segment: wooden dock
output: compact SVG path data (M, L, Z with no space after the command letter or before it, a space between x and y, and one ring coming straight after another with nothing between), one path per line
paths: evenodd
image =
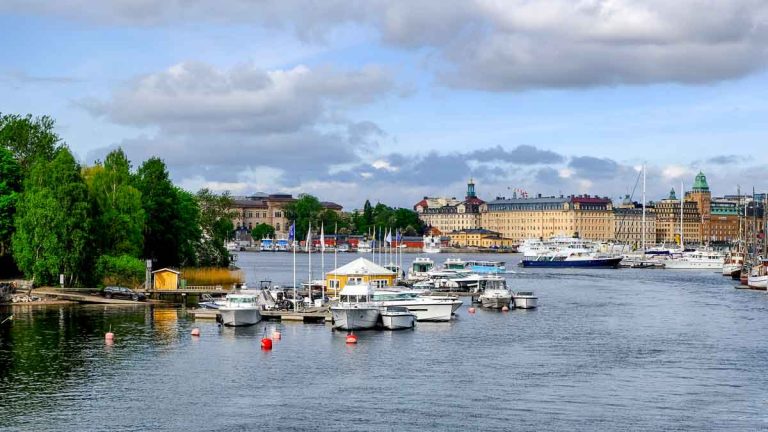
M331 314L324 308L314 308L307 311L294 312L292 311L264 310L260 311L263 320L269 320L307 322L331 322ZM186 312L196 319L208 319L215 320L218 311L214 309L193 309Z
M124 305L128 305L147 304L144 302L137 302L129 300L117 299L108 299L98 294L94 294L89 290L73 291L54 288L39 288L33 290L32 294L40 297L44 296L81 303L103 304Z

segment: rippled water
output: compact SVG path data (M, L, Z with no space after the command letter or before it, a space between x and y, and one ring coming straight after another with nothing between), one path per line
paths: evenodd
M768 340L768 296L763 292L733 289L733 282L715 273L653 270L524 270L508 266L519 273L507 275L514 289L534 290L541 300L538 310L468 314L465 305L451 323L419 323L414 331L361 333L358 346L346 346L343 335L322 324L266 323L243 329L218 328L215 323L188 319L183 309L88 306L13 309L17 319L0 327L0 430L206 430L223 431L258 430L744 430L768 429ZM240 262L252 283L263 278L286 284L292 280L290 254L241 254ZM259 338L277 328L284 335L271 352L260 351ZM110 327L117 337L113 346L106 346L103 337ZM306 278L306 255L299 257L301 278ZM203 332L198 340L188 336L194 326ZM340 264L357 256L339 255ZM326 269L330 269L334 258L326 256Z

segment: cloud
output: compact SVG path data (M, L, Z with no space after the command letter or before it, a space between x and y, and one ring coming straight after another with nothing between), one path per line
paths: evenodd
M718 156L712 157L706 160L706 163L718 165L727 165L739 163L744 161L746 159L742 156L738 155L722 155Z
M646 0L577 1L569 0L437 0L414 2L404 0L328 1L310 3L287 0L265 0L257 4L244 0L186 2L178 0L160 2L125 0L95 3L84 0L11 0L3 3L0 9L17 13L54 15L94 23L140 26L198 22L221 24L250 24L292 32L305 41L323 40L335 30L351 24L374 30L383 44L425 55L425 63L443 83L450 86L495 91L514 91L539 88L563 88L660 83L702 84L741 77L765 68L768 58L765 41L768 37L768 3L761 0L735 0L705 3L700 0Z

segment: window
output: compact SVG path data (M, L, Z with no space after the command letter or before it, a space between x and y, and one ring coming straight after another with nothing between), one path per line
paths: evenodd
M329 280L329 288L336 289L338 289L340 286L340 281L337 279L333 279Z
M347 280L347 284L350 285L359 284L363 282L363 278L361 277L349 277Z
M276 231L280 231L280 225L278 222L276 225Z

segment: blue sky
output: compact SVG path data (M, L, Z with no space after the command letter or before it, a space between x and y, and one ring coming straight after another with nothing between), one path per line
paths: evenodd
M196 3L117 0L96 5L80 0L53 2L0 0L0 37L5 51L0 61L0 112L46 114L56 118L60 135L85 164L122 145L136 165L153 154L164 158L176 182L190 189L205 187L241 194L256 192L308 192L354 209L367 199L408 207L425 195L461 196L468 177L475 177L481 197L489 199L515 188L546 194L589 193L617 197L633 189L638 166L647 162L649 197L658 198L703 169L715 194L734 193L736 187L765 189L768 95L768 6L757 0L736 0L703 6L696 0L635 2L628 0L539 1L345 2L331 0L321 3L234 0Z

